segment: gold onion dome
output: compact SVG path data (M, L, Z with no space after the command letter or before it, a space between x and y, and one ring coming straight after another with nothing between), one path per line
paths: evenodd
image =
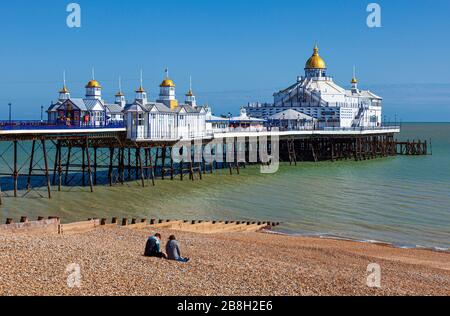
M116 97L121 97L125 95L121 92L123 91L119 91L116 95Z
M352 84L357 84L358 82L358 80L354 77L353 76L351 83Z
M325 61L321 58L319 54L319 50L317 46L314 47L314 52L310 59L307 62L305 68L308 69L326 69L327 67Z
M191 97L193 96L193 92L191 88L186 95L186 96Z
M95 80L91 80L91 82L90 80L86 86L86 88L101 88L101 86L99 82Z
M61 94L65 94L70 92L69 91L65 85L64 85L62 89L60 91Z
M166 78L168 79L166 79L161 83L160 87L175 87L175 82L174 84L173 80Z

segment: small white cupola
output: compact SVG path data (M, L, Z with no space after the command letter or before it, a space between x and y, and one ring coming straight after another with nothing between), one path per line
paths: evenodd
M63 87L59 92L59 101L64 101L70 99L70 92L67 87L66 82L65 70L63 73Z
M122 89L121 78L119 78L119 90L117 94L115 96L115 103L123 108L125 107L126 103L125 95L123 94Z
M196 98L193 92L192 85L192 77L190 77L190 88L186 95L186 98L185 103L188 105L192 106L194 108L198 107L197 106Z
M102 96L101 91L102 88L100 84L96 79L95 81L95 72L93 68L92 73L92 80L89 81L86 86L86 99L92 99L101 100Z
M147 93L143 87L143 73L141 69L140 80L140 87L135 91L136 93L136 101L138 101L142 104L144 105L148 103L148 98Z
M169 78L169 72L168 68L166 68L165 73L166 73L165 78L160 85L160 93L158 101L164 104L172 110L174 110L178 108L178 102L176 98L175 87L176 87L174 81Z

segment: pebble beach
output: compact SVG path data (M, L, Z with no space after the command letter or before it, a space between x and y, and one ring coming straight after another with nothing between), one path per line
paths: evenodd
M123 295L152 296L168 295L173 296L226 296L230 295L241 296L254 295L258 296L339 295L450 295L450 253L416 249L400 249L381 245L334 240L297 237L263 233L240 233L207 235L166 230L157 230L163 235L163 246L170 234L176 234L184 256L191 257L191 262L184 264L158 259L144 257L143 252L147 237L155 233L152 229L134 230L117 227L102 227L89 232L72 235L36 236L13 235L0 237L0 295L77 296ZM381 288L371 288L367 286L367 268L372 262L381 266ZM66 270L71 263L80 266L81 284L71 288L67 282L69 274Z

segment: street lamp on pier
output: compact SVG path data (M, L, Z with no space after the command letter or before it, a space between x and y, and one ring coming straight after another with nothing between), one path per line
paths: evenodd
M9 122L11 125L12 121L12 103L8 103L9 111Z

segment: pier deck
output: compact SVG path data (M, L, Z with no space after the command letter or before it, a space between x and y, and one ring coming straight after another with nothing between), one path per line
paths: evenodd
M240 173L240 169L249 164L271 164L276 156L281 161L296 165L302 161L333 161L350 159L357 161L399 155L427 155L431 146L428 142L397 142L394 136L400 132L400 127L390 126L375 128L331 128L319 130L292 130L284 131L276 130L205 133L206 137L194 139L161 139L131 140L127 138L126 128L122 126L88 127L72 128L64 126L47 126L39 125L33 126L6 128L0 125L0 205L3 201L1 191L7 177L12 180L5 191L12 192L14 197L27 196L36 186L45 187L48 198L52 198L52 190L61 191L63 186L88 186L92 193L95 186L100 184L112 186L130 181L139 181L143 187L149 185L154 187L156 179L202 180L203 175L218 169L228 169L231 175ZM207 161L204 154L209 152L212 157ZM181 158L178 162L174 158L178 152Z

